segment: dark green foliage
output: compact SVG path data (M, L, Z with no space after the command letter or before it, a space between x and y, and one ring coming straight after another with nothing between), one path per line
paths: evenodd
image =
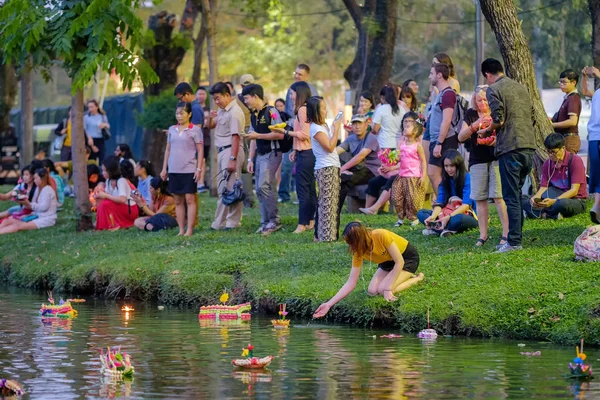
M171 88L167 88L159 94L161 95L149 97L148 102L145 104L143 112L136 115L136 119L141 126L147 129L167 129L171 126L177 124L175 116L175 111L178 100L173 94L173 90Z

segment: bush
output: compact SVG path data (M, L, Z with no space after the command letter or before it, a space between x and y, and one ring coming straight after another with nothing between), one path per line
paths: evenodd
M167 88L158 96L148 97L148 101L146 104L142 113L136 113L136 120L141 126L147 129L167 129L171 126L177 124L175 116L175 109L178 102L177 98L173 94L173 88Z

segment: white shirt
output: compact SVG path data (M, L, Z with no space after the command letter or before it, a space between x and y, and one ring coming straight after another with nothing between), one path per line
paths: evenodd
M117 180L116 187L113 188L113 180L108 180L106 186L106 190L105 188L106 193L112 196L124 196L128 199L130 199L131 189L125 178L122 177Z
M600 88L594 92L592 99L591 111L591 115L587 125L588 135L588 141L596 141L600 140Z
M380 129L377 135L378 143L381 148L396 148L397 144L397 137L401 130L402 120L404 113L401 108L398 113L393 115L391 106L388 104L383 104L377 107L373 116L373 124L380 124Z
M319 132L324 132L330 140L334 133L328 129L327 125L319 125L311 122L310 129L310 134L312 149L316 159L314 171L327 167L340 167L340 161L335 146L333 152L327 152L314 137Z

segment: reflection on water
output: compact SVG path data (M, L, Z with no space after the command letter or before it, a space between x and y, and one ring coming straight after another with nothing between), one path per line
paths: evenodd
M75 320L41 321L38 314L39 305L45 300L43 295L0 286L0 378L11 378L21 382L32 399L126 398L273 399L406 399L415 398L438 399L487 398L566 398L589 399L600 398L600 383L594 382L574 385L563 378L574 350L535 342L527 343L527 351L541 350L541 357L526 357L519 354L521 350L514 341L444 338L433 341L422 341L410 335L395 339L379 338L382 334L398 332L297 323L287 330L273 329L268 319L254 318L250 321L223 321L198 320L196 310L166 309L160 312L154 304L136 303L128 314L120 310L122 303L90 299L86 303L73 305L80 313ZM136 371L134 381L119 382L102 377L100 373L99 349L117 345L130 354ZM255 356L276 356L268 370L260 371L235 370L230 363L250 341L255 347ZM600 365L595 349L588 349L590 363Z

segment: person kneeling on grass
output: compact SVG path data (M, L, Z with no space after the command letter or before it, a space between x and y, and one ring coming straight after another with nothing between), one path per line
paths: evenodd
M370 230L361 223L356 221L348 224L344 229L343 238L349 244L349 249L352 254L352 267L348 280L335 296L325 303L321 304L312 317L317 318L325 316L330 309L354 290L358 281L364 260L377 263L379 267L369 283L368 294L372 296L381 295L388 301L394 301L398 299L394 294L406 289L424 279L423 273L415 274L419 264L419 254L416 248L402 237L390 231L383 229Z
M473 202L470 197L470 176L466 169L463 158L457 150L451 149L446 151L443 162L444 169L442 176L442 181L438 188L438 194L437 201L432 210L427 210L423 209L418 212L417 217L426 227L423 231L423 235L435 235L443 237L447 237L467 230L476 228L478 224L475 214L472 209Z
M159 177L153 177L150 181L149 189L151 197L151 201L148 206L145 201L140 192L136 191L132 192L132 198L145 216L138 218L134 221L134 225L139 229L147 231L156 232L160 230L167 230L178 226L175 211L175 202L172 194L168 193L168 183Z
M544 144L550 158L543 163L540 188L532 198L523 197L522 202L522 207L527 218L540 218L557 219L563 217L567 218L585 212L586 208L587 190L585 167L581 158L577 155L567 151L565 145L565 137L559 133L552 133L546 137Z

